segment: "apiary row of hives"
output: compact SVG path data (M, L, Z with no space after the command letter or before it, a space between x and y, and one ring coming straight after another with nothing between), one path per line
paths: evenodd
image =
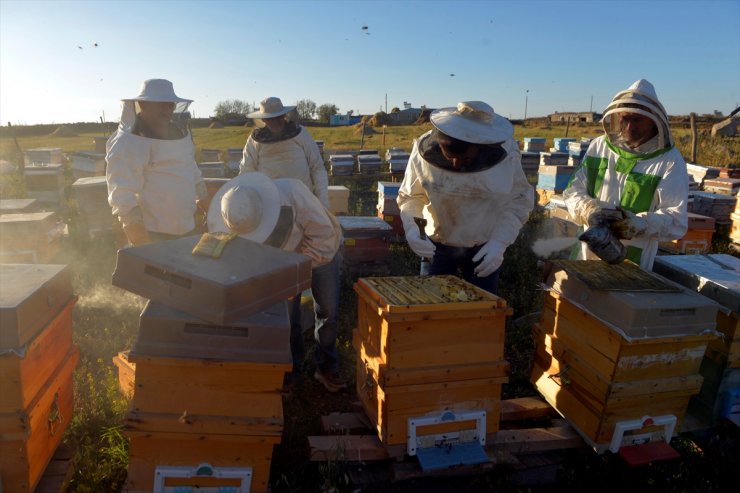
M284 374L291 370L290 325L286 300L310 287L310 260L306 257L237 238L227 244L220 258L192 255L200 236L194 236L120 250L112 284L149 299L140 317L137 339L129 353L117 356L117 365L129 374L121 376L122 380L134 379L131 409L126 418L125 432L130 441L127 489L132 492L159 491L176 479L182 487L234 487L235 481L242 491L267 492L273 447L280 442L283 428L282 389ZM215 477L227 477L231 477L213 483Z
M0 491L13 492L34 491L73 417L73 373L79 358L79 351L72 340L72 311L76 298L73 294L69 270L62 265L20 264L0 264Z

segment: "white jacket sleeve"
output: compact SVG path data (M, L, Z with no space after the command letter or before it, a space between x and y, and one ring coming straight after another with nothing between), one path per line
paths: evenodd
M127 134L122 133L110 140L106 156L107 167L106 172L106 178L108 189L108 201L112 209L112 213L120 217L127 217L139 204L138 194L144 189L144 170L150 160L150 148L146 146L127 138Z
M513 166L513 184L505 210L494 213L498 216L491 240L496 241L507 247L515 241L522 227L529 220L529 215L534 207L534 188L528 181L521 165L521 155L513 141L509 141L505 147Z
M247 140L243 152L243 156L240 165L240 174L253 171L258 171L259 163L259 151L257 142L250 135Z
M327 209L329 207L328 190L328 176L324 162L316 142L305 128L301 128L301 132L303 138L299 141L304 150L309 168L312 182L312 191L314 194Z
M323 265L331 261L336 254L341 243L341 228L335 217L322 205L317 197L299 180L289 180L294 183L292 191L294 211L296 216L295 221L302 230L303 236L296 251L311 258L313 268Z

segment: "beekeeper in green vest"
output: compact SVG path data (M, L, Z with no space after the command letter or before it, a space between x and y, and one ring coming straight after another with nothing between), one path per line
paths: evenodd
M578 223L586 226L598 224L605 210L618 208L622 213L622 219L612 224L611 231L621 239L627 250L627 258L650 271L660 242L682 238L687 231L688 175L685 160L674 144L666 112L650 82L642 78L616 95L606 109L602 122L606 134L592 141L577 172L563 194L569 213ZM588 244L581 242L578 258L596 258L588 250Z

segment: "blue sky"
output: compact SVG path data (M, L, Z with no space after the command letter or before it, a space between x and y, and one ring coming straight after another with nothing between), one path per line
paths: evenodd
M484 100L506 117L521 118L527 105L527 116L539 116L558 111L601 111L615 93L642 77L651 81L670 114L707 113L717 110L727 114L740 103L740 0L512 1L346 1L240 2L0 0L0 122L18 124L57 123L119 119L119 99L134 96L144 78L169 78L179 96L196 100L190 108L196 117L209 117L219 101L237 98L254 104L268 96L278 96L288 105L302 99L336 104L342 112L373 113L386 108L402 107L405 101L416 107L449 107L462 100Z

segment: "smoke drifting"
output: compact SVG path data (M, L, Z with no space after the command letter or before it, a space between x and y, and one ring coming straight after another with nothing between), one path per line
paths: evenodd
M111 285L98 285L85 292L80 293L77 305L81 308L100 310L113 314L121 314L132 311L137 312L142 311L146 301L145 299L129 292L120 289Z
M532 246L533 251L539 258L548 258L553 254L562 250L568 249L578 241L578 239L574 237L555 237L553 238L536 240Z

